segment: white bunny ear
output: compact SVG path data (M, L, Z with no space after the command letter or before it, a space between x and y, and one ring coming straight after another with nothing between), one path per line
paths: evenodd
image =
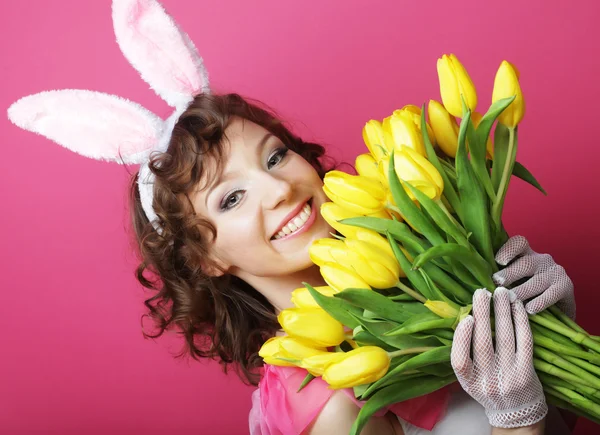
M145 81L154 89L156 93L172 107L179 107L190 102L194 95L209 92L208 77L202 59L198 54L193 43L187 35L179 29L175 21L166 13L161 5L155 0L113 0L113 23L117 41L124 55Z
M73 151L90 158L129 164L143 163L150 153L159 143L164 127L163 120L138 104L116 96L85 90L56 90L43 92L24 97L12 104L8 110L8 117L16 125L26 130L40 134Z

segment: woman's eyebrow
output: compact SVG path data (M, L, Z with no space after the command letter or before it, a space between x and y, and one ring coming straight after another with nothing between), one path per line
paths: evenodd
M211 184L205 197L205 204L206 206L209 197L215 188L216 188L221 184L226 181L230 178L236 174L229 171L228 173L221 173L217 178L214 183ZM256 147L257 154L259 154L267 142L271 137L276 137L272 133L268 132L270 133L266 133L258 143Z

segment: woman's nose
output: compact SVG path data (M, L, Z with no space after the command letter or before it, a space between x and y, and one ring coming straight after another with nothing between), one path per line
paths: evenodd
M263 187L263 203L265 208L270 209L274 209L279 205L286 202L292 197L293 187L291 183L287 180L268 174L264 180Z

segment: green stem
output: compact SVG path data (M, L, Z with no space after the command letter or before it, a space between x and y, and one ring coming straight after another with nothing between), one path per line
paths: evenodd
M587 332L575 322L562 312L558 307L554 305L548 308L548 312L549 311L559 320L567 326L576 331L582 332L587 335Z
M399 281L396 283L396 287L413 297L415 299L423 303L425 303L427 299L423 296L411 288L402 283L402 282Z
M533 362L534 368L538 371L549 374L570 382L577 383L581 383L590 387L594 388L593 386L583 382L578 376L571 373L558 367L534 357Z
M529 316L530 320L569 338L574 342L585 346L597 352L600 352L600 343L593 340L585 333L574 331L568 327L559 322L553 321L544 316L542 313Z
M567 356L574 357L588 361L598 363L600 363L600 355L595 354L581 350L576 349L554 341L551 339L540 334L536 331L534 331L533 336L534 343L538 346L545 348L554 352L562 354L563 357Z
M515 143L515 127L511 128L508 128L509 134L509 138L508 149L502 175L496 195L496 199L493 203L491 212L492 218L498 230L501 226L501 215L504 201L510 178L514 164L514 158L513 158Z
M566 360L600 377L600 368L596 365L592 364L585 360L580 357L565 355L563 353L562 357ZM593 356L596 363L600 363L600 355L595 355L590 353L589 355Z
M580 378L580 382L585 385L587 385L595 389L600 389L600 379L589 373L580 367L576 365L545 349L540 347L534 347L533 351L534 355L562 369L567 371Z
M538 373L538 377L542 383L547 384L551 386L556 386L569 389L575 389L585 395L595 398L600 398L600 393L597 389L591 388L581 384L577 383L569 383L559 378L549 375L545 373Z
M398 351L388 352L388 356L391 358L404 355L422 353L430 350L437 349L434 347L414 347L416 348L411 348L399 350Z

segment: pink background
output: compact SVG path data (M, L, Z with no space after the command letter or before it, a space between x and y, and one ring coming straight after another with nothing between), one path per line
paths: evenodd
M414 1L319 1L164 0L164 5L194 40L204 58L216 91L235 91L265 101L296 125L297 132L326 144L335 158L349 160L363 149L361 127L370 118L381 118L403 105L439 97L435 64L441 53L455 52L467 67L478 88L481 109L488 107L495 70L504 57L519 66L528 111L521 129L519 159L533 171L549 193L548 199L520 181L513 184L504 218L510 234L526 234L535 250L549 253L566 268L576 285L579 323L598 334L597 223L600 183L596 164L600 65L597 56L600 31L597 23L600 7L596 0L568 3L554 0L483 2L479 0L456 2ZM0 127L3 157L0 161L2 247L0 321L0 432L10 434L200 433L223 434L246 433L250 390L233 375L223 376L217 364L172 359L171 353L180 349L175 336L155 342L142 339L140 328L143 292L133 277L135 263L125 230L127 226L126 199L127 169L82 158L40 137L14 127L2 116ZM32 0L0 3L0 73L2 77L0 107L3 111L18 97L48 89L85 88L123 95L165 116L169 110L128 65L114 40L109 1ZM578 434L600 433L598 428L585 422L578 424Z

